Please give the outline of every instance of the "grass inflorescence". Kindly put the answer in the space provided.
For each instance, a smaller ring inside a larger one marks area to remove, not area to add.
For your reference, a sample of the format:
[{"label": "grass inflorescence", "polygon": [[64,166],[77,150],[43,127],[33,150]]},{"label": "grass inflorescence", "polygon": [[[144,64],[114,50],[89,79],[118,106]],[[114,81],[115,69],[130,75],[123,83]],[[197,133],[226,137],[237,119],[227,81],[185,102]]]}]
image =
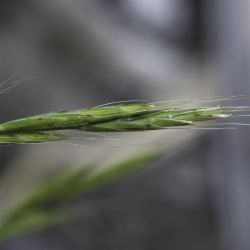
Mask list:
[{"label": "grass inflorescence", "polygon": [[217,106],[213,107],[193,108],[178,108],[162,103],[143,103],[139,104],[119,104],[111,106],[104,106],[87,109],[83,109],[75,111],[59,112],[38,115],[15,120],[0,124],[0,144],[38,143],[70,139],[70,137],[66,135],[65,131],[71,131],[73,130],[95,132],[119,132],[136,131],[157,130],[176,127],[190,126],[199,125],[205,121],[215,120],[229,117],[234,112],[243,110],[240,108],[228,108]]}]

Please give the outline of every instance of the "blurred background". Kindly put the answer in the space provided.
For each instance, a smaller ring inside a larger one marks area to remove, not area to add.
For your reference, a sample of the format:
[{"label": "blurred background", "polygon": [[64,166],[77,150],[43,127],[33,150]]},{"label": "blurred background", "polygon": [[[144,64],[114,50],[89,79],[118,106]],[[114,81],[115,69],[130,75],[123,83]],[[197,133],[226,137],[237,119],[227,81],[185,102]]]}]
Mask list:
[{"label": "blurred background", "polygon": [[[10,92],[0,96],[0,122],[26,116],[54,111],[71,110],[94,106],[109,102],[138,99],[153,101],[188,98],[196,100],[206,97],[240,95],[250,96],[250,27],[250,2],[246,0],[135,0],[56,0],[52,1],[24,0],[2,0],[0,6],[0,82],[15,74],[16,81],[24,80]],[[241,128],[235,131],[207,131],[175,130],[117,135],[123,143],[115,148],[109,145],[99,146],[102,141],[90,145],[82,139],[77,145],[66,143],[54,143],[43,145],[0,147],[0,214],[4,214],[8,209],[49,178],[69,168],[97,161],[104,166],[128,157],[133,153],[142,152],[147,148],[166,148],[166,156],[151,168],[88,196],[92,203],[90,211],[79,219],[49,229],[19,237],[1,244],[0,249],[7,250],[49,249],[132,250],[180,250],[248,250],[250,246],[250,180],[249,129]],[[28,75],[38,76],[26,81]],[[250,105],[245,99],[242,105]]]}]

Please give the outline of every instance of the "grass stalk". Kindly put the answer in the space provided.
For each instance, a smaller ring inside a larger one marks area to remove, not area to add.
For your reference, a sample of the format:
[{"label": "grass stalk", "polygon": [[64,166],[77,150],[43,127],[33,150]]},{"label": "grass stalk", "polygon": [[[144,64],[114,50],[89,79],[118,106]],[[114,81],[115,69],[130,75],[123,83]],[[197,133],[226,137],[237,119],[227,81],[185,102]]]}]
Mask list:
[{"label": "grass stalk", "polygon": [[100,171],[96,171],[95,167],[91,167],[74,170],[70,170],[52,179],[35,190],[15,207],[7,212],[3,218],[0,218],[0,241],[4,241],[11,238],[25,233],[37,231],[66,221],[82,214],[82,212],[78,213],[67,208],[66,204],[78,197],[100,189],[105,186],[120,180],[136,171],[149,165],[158,159],[161,155],[160,153],[148,152],[113,165]]}]

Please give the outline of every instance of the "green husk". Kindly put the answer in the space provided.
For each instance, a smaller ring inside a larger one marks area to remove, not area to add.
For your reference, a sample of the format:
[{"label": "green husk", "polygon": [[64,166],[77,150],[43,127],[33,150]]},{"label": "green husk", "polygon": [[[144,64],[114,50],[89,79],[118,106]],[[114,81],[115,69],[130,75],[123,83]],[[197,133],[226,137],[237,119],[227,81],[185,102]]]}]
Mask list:
[{"label": "green husk", "polygon": [[124,117],[130,117],[147,114],[154,112],[160,109],[156,105],[148,104],[139,104],[137,105],[121,105],[109,107],[95,108],[79,110],[78,111],[66,112],[51,113],[24,118],[8,122],[0,125],[0,133],[12,133],[27,132],[48,131],[55,130],[74,129],[84,124],[88,124],[107,121],[113,120]]},{"label": "green husk", "polygon": [[36,143],[49,142],[53,141],[66,140],[68,137],[64,135],[60,134],[52,133],[22,133],[18,134],[0,134],[0,145],[17,144]]},{"label": "green husk", "polygon": [[39,115],[20,119],[0,124],[0,144],[38,143],[68,139],[70,138],[62,134],[46,133],[44,132],[54,132],[60,130],[78,130],[94,132],[124,132],[131,131],[154,130],[183,126],[198,125],[200,122],[224,118],[228,117],[233,110],[219,107],[187,109],[183,108],[175,109],[169,109],[159,104],[134,104],[118,105],[107,107],[103,107],[87,109],[69,112],[62,112]]}]

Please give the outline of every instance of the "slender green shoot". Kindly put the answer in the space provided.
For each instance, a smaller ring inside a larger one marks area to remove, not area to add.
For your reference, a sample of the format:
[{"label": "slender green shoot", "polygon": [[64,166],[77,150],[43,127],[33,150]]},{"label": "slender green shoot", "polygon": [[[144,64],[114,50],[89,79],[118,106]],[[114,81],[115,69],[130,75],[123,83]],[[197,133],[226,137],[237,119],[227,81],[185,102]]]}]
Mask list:
[{"label": "slender green shoot", "polygon": [[69,171],[58,176],[52,179],[42,186],[32,192],[27,198],[22,201],[14,208],[9,210],[2,219],[0,217],[0,242],[25,233],[32,232],[43,229],[47,227],[61,223],[73,218],[78,215],[81,215],[83,211],[79,213],[75,211],[73,213],[66,205],[73,199],[99,189],[106,185],[116,182],[138,170],[147,166],[154,162],[160,157],[160,153],[148,152],[103,169],[98,171],[94,166]]}]

